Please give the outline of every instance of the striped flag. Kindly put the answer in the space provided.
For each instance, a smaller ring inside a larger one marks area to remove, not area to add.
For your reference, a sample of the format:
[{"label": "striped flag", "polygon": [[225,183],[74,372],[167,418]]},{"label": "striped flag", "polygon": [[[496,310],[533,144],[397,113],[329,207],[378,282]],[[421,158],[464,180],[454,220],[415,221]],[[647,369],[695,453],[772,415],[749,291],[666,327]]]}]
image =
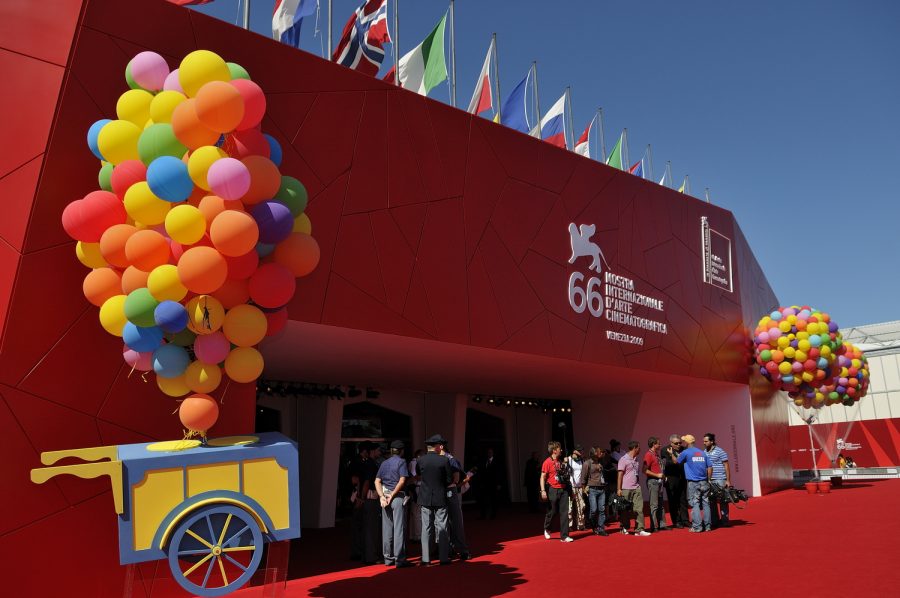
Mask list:
[{"label": "striped flag", "polygon": [[182,6],[191,5],[200,5],[212,2],[214,0],[166,0],[170,3]]},{"label": "striped flag", "polygon": [[474,92],[467,111],[473,114],[478,114],[490,108],[493,108],[493,101],[490,82],[490,66],[492,61],[494,49],[494,41],[492,39]]},{"label": "striped flag", "polygon": [[387,26],[387,11],[386,0],[366,0],[354,13],[345,25],[341,38],[333,55],[333,60],[342,65],[373,76],[377,74],[385,55],[383,44],[391,41]]},{"label": "striped flag", "polygon": [[624,166],[622,152],[622,144],[624,135],[624,131],[618,140],[609,156],[607,157],[606,164],[624,171]]},{"label": "striped flag", "polygon": [[642,159],[630,167],[629,171],[630,173],[641,178],[644,178],[643,173],[643,157]]},{"label": "striped flag", "polygon": [[541,138],[545,141],[559,147],[563,148],[567,148],[566,129],[566,96],[564,93],[541,120]]},{"label": "striped flag", "polygon": [[401,87],[408,89],[427,96],[428,92],[440,83],[446,80],[448,76],[444,54],[444,34],[447,15],[446,12],[439,23],[420,45],[405,55],[399,60],[398,69],[399,79]]},{"label": "striped flag", "polygon": [[591,158],[589,146],[590,133],[594,123],[594,119],[592,119],[576,143],[574,150],[576,153],[585,157]]},{"label": "striped flag", "polygon": [[300,48],[300,31],[303,18],[314,14],[319,6],[317,0],[275,0],[273,11],[272,26],[274,37],[283,43]]}]

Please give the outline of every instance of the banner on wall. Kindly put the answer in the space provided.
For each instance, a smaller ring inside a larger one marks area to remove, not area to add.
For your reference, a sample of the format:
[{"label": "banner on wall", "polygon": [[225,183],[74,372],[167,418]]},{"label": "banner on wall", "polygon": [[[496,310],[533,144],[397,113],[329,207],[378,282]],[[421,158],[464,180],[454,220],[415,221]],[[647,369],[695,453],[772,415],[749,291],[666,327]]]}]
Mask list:
[{"label": "banner on wall", "polygon": [[825,424],[813,424],[813,434],[815,438],[823,439],[828,446],[822,448],[820,441],[814,441],[814,448],[810,448],[809,433],[806,425],[790,426],[790,434],[792,465],[793,469],[811,469],[812,465],[810,451],[814,449],[817,467],[824,468],[832,465],[828,454],[841,452],[852,457],[858,467],[887,467],[900,465],[900,418],[858,421],[848,431],[846,422]]}]

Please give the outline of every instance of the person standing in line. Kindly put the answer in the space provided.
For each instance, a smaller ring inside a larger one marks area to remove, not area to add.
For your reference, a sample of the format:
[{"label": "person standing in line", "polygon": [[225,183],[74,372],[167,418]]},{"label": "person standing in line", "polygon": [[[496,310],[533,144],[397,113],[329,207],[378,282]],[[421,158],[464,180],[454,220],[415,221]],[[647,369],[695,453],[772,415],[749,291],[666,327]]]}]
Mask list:
[{"label": "person standing in line", "polygon": [[[635,536],[649,536],[650,534],[645,531],[643,499],[639,478],[640,464],[637,457],[640,450],[640,444],[633,440],[628,443],[628,450],[619,460],[617,466],[618,477],[617,490],[618,496],[622,496],[631,503],[635,516]],[[630,515],[628,511],[622,511],[620,515],[622,533],[628,535]]]},{"label": "person standing in line", "polygon": [[581,530],[585,530],[585,511],[584,488],[582,482],[582,473],[584,462],[582,458],[582,446],[577,444],[571,455],[567,458],[567,462],[571,471],[570,485],[572,492],[568,514],[568,521],[569,529]]},{"label": "person standing in line", "polygon": [[649,496],[650,528],[651,532],[668,530],[665,520],[665,513],[663,507],[663,488],[664,476],[662,472],[660,457],[660,443],[658,437],[650,437],[648,441],[649,449],[643,458],[642,469],[646,477]]},{"label": "person standing in line", "polygon": [[669,445],[660,453],[663,468],[664,480],[668,502],[670,518],[673,527],[680,529],[690,525],[688,514],[686,496],[686,484],[684,466],[678,463],[678,456],[682,449],[680,436],[676,433],[669,436]]},{"label": "person standing in line", "polygon": [[592,447],[591,456],[584,464],[581,474],[581,486],[588,488],[588,499],[589,511],[588,520],[595,535],[608,536],[604,528],[606,517],[605,513],[606,499],[606,481],[601,457],[606,450],[598,447]]},{"label": "person standing in line", "polygon": [[617,490],[617,461],[613,459],[608,449],[604,448],[600,448],[600,461],[603,467],[603,474],[606,482],[605,493],[605,504],[608,511],[606,521],[612,521],[617,515],[612,511],[612,502]]},{"label": "person standing in line", "polygon": [[[732,486],[729,460],[727,452],[716,444],[716,436],[712,432],[704,435],[703,442],[711,467],[711,474],[710,483],[722,489],[726,489]],[[717,501],[710,498],[711,525],[712,529],[729,526],[729,503],[725,501]]]},{"label": "person standing in line", "polygon": [[423,453],[422,449],[417,449],[414,454],[408,465],[410,477],[408,478],[406,486],[409,488],[410,500],[408,504],[409,519],[410,541],[414,543],[420,542],[421,534],[421,513],[418,502],[418,488],[419,480],[417,464],[417,460]]},{"label": "person standing in line", "polygon": [[495,519],[501,489],[504,469],[502,464],[495,458],[493,448],[488,448],[486,452],[486,458],[482,466],[479,470],[479,479],[476,485],[479,493],[478,498],[480,509],[480,518]]},{"label": "person standing in line", "polygon": [[440,453],[448,459],[451,469],[451,482],[448,488],[447,498],[448,530],[451,547],[459,554],[461,560],[465,561],[470,558],[465,531],[464,521],[461,504],[462,498],[460,484],[465,479],[466,474],[461,464],[453,455],[448,452],[448,448],[445,443],[441,448]]},{"label": "person standing in line", "polygon": [[421,565],[428,566],[431,562],[431,543],[436,538],[439,549],[440,565],[450,565],[449,540],[447,526],[447,496],[448,488],[452,482],[452,474],[449,460],[441,454],[446,441],[439,433],[426,439],[427,453],[418,459],[418,471],[420,479],[419,490],[419,500],[423,528],[421,541],[422,555]]},{"label": "person standing in line", "polygon": [[610,454],[613,460],[617,463],[624,454],[621,450],[621,442],[615,439],[611,439],[609,443],[610,445]]},{"label": "person standing in line", "polygon": [[539,505],[540,491],[540,482],[541,464],[538,458],[538,454],[535,450],[525,464],[523,476],[523,484],[525,488],[530,512],[538,512],[540,509]]},{"label": "person standing in line", "polygon": [[405,446],[402,441],[396,440],[390,444],[390,457],[381,464],[376,475],[375,483],[376,491],[380,498],[380,504],[382,511],[382,548],[385,565],[400,568],[411,566],[406,559],[406,493],[404,489],[409,475],[407,464],[402,456]]},{"label": "person standing in line", "polygon": [[687,434],[681,437],[686,447],[678,456],[678,463],[683,463],[687,480],[687,487],[688,499],[691,510],[692,525],[690,531],[696,533],[711,531],[711,524],[709,504],[709,479],[712,473],[712,468],[706,452],[694,446],[695,440],[694,435]]},{"label": "person standing in line", "polygon": [[540,481],[541,499],[548,501],[548,506],[544,521],[544,536],[547,540],[551,539],[550,526],[555,515],[559,514],[560,532],[560,540],[567,543],[575,541],[569,536],[567,513],[569,507],[568,476],[564,462],[560,462],[561,450],[559,441],[552,441],[547,444],[549,455],[542,465]]}]

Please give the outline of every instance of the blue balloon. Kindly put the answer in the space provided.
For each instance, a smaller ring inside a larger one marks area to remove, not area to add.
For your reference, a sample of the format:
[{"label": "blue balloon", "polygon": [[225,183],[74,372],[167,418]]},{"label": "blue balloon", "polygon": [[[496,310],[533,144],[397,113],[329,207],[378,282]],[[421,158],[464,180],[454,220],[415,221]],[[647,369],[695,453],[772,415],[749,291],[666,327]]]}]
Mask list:
[{"label": "blue balloon", "polygon": [[157,375],[163,378],[174,378],[181,375],[190,363],[191,359],[189,355],[185,349],[175,344],[164,344],[154,351],[152,358],[153,369]]},{"label": "blue balloon", "polygon": [[814,347],[818,347],[821,345],[822,341],[821,337],[818,335],[810,335],[809,339],[808,339],[811,346]]},{"label": "blue balloon", "polygon": [[259,242],[256,246],[256,251],[260,258],[265,257],[272,253],[275,248],[275,244],[268,244]]},{"label": "blue balloon", "polygon": [[140,327],[136,326],[130,322],[126,322],[123,332],[123,340],[128,347],[138,352],[150,352],[155,350],[162,344],[163,336],[163,331],[158,327]]},{"label": "blue balloon", "polygon": [[782,315],[780,311],[772,311],[770,315],[771,319],[777,321],[781,320],[783,316]]},{"label": "blue balloon", "polygon": [[283,158],[283,152],[280,145],[275,138],[268,134],[264,134],[270,148],[270,159],[276,166],[280,166]]},{"label": "blue balloon", "polygon": [[158,304],[154,311],[154,319],[156,324],[166,333],[177,333],[183,330],[187,326],[189,317],[187,311],[180,303],[169,300],[165,300]]},{"label": "blue balloon", "polygon": [[87,133],[87,143],[89,148],[96,157],[101,160],[105,160],[99,149],[98,140],[100,130],[108,123],[112,121],[109,119],[101,119],[92,124]]},{"label": "blue balloon", "polygon": [[193,191],[195,185],[189,175],[187,165],[181,160],[172,156],[161,156],[152,161],[147,170],[146,180],[152,192],[160,198],[170,202],[178,202],[187,200]]}]

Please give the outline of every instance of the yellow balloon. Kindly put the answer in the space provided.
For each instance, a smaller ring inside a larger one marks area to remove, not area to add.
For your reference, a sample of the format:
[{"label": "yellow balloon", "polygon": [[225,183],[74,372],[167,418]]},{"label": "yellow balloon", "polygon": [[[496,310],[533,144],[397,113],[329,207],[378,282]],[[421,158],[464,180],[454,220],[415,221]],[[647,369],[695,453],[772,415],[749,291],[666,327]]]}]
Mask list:
[{"label": "yellow balloon", "polygon": [[142,129],[132,122],[124,120],[113,120],[102,127],[98,136],[98,147],[105,160],[115,165],[127,160],[139,160],[137,145]]},{"label": "yellow balloon", "polygon": [[293,227],[292,232],[299,232],[304,234],[311,235],[312,231],[311,222],[305,212],[295,218]]},{"label": "yellow balloon", "polygon": [[777,346],[781,349],[783,349],[789,346],[790,342],[788,338],[783,336],[781,336],[776,340]]},{"label": "yellow balloon", "polygon": [[784,361],[779,364],[778,368],[780,373],[784,375],[789,375],[792,371],[792,367],[790,363]]},{"label": "yellow balloon", "polygon": [[791,329],[791,324],[787,321],[782,320],[779,324],[779,328],[782,332],[786,333],[790,331]]},{"label": "yellow balloon", "polygon": [[158,197],[152,191],[146,181],[141,181],[131,185],[125,194],[124,205],[127,212],[135,221],[148,225],[154,225],[163,223],[173,204]]},{"label": "yellow balloon", "polygon": [[151,295],[158,301],[170,300],[175,301],[181,301],[187,294],[187,289],[181,282],[178,276],[177,266],[169,264],[165,264],[154,268],[148,276],[147,287]]},{"label": "yellow balloon", "polygon": [[108,266],[108,263],[103,259],[99,249],[99,243],[86,243],[79,240],[76,244],[76,255],[80,262],[89,268],[95,269]]},{"label": "yellow balloon", "polygon": [[189,387],[191,391],[198,393],[208,393],[214,391],[220,384],[222,376],[220,366],[213,364],[207,364],[200,361],[194,361],[188,366],[183,375],[184,383]]},{"label": "yellow balloon", "polygon": [[150,117],[150,107],[154,97],[151,93],[141,89],[132,89],[123,93],[119,98],[116,105],[116,113],[119,119],[131,122],[138,126],[143,126]]},{"label": "yellow balloon", "polygon": [[827,345],[823,344],[820,348],[820,354],[821,356],[826,358],[826,359],[830,356],[832,352],[830,347]]},{"label": "yellow balloon", "polygon": [[226,62],[219,55],[207,50],[197,50],[188,54],[181,62],[178,71],[179,82],[182,88],[189,97],[195,97],[202,86],[211,81],[223,81],[227,82],[231,80],[231,75]]},{"label": "yellow balloon", "polygon": [[157,376],[157,384],[160,390],[165,394],[171,397],[180,397],[186,395],[191,392],[184,379],[184,374],[173,378],[165,378]]},{"label": "yellow balloon", "polygon": [[121,337],[127,320],[124,310],[126,295],[117,295],[106,300],[100,308],[99,317],[102,326],[106,331],[115,336]]},{"label": "yellow balloon", "polygon": [[165,227],[166,231],[172,239],[179,243],[187,245],[192,245],[201,239],[206,231],[206,222],[205,218],[200,210],[194,206],[185,204],[176,206],[169,211],[165,218]]},{"label": "yellow balloon", "polygon": [[223,323],[225,316],[225,310],[221,303],[213,297],[208,295],[200,295],[190,300],[186,307],[189,316],[188,323],[188,328],[196,334],[210,334],[220,329]]},{"label": "yellow balloon", "polygon": [[211,165],[216,161],[227,156],[226,152],[215,146],[202,146],[191,153],[188,162],[188,172],[190,177],[195,184],[203,189],[209,191],[210,187],[207,181],[207,174]]},{"label": "yellow balloon", "polygon": [[257,379],[262,373],[264,366],[264,361],[260,352],[252,347],[236,347],[229,354],[225,361],[224,365],[225,371],[229,378],[236,382],[243,383],[251,382]]},{"label": "yellow balloon", "polygon": [[170,123],[172,114],[174,110],[179,104],[187,99],[182,93],[172,90],[166,90],[160,92],[154,97],[149,107],[149,117],[155,123]]},{"label": "yellow balloon", "polygon": [[264,313],[257,307],[247,304],[241,304],[232,308],[226,313],[223,325],[223,333],[231,343],[240,347],[249,347],[257,344],[264,338],[267,330],[268,322]]}]

